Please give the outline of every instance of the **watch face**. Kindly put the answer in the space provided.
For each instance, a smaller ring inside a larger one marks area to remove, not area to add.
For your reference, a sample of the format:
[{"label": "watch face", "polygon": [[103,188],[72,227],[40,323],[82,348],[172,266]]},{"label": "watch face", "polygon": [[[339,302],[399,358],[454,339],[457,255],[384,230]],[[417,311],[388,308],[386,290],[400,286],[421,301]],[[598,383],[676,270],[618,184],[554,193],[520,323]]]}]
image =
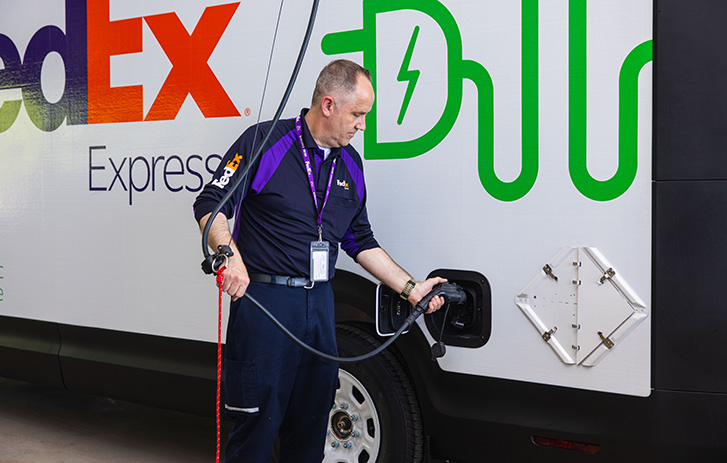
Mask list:
[{"label": "watch face", "polygon": [[411,291],[415,285],[416,283],[412,281],[414,280],[409,280],[400,295],[403,299],[407,299]]}]

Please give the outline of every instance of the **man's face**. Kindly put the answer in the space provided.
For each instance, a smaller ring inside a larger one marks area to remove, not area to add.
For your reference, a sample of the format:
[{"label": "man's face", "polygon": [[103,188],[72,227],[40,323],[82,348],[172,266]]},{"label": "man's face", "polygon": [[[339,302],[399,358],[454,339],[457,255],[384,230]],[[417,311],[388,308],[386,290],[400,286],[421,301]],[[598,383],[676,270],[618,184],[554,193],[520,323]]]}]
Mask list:
[{"label": "man's face", "polygon": [[355,134],[360,130],[365,130],[365,117],[371,110],[374,100],[374,94],[372,86],[368,79],[363,76],[359,76],[357,82],[356,90],[353,94],[343,95],[335,99],[331,108],[329,120],[328,143],[334,145],[331,147],[347,146]]}]

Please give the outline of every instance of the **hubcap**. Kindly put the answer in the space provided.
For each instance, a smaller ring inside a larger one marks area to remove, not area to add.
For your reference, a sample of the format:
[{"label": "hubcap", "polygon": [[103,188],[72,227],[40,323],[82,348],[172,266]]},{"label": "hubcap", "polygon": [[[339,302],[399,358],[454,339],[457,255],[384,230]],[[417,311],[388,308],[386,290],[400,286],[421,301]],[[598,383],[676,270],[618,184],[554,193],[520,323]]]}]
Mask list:
[{"label": "hubcap", "polygon": [[353,422],[349,414],[345,412],[339,411],[334,414],[331,418],[330,426],[333,433],[336,438],[340,440],[345,440],[349,438],[353,433]]},{"label": "hubcap", "polygon": [[370,395],[363,385],[352,375],[343,369],[339,369],[338,386],[333,407],[330,413],[329,425],[327,434],[324,463],[374,463],[379,453],[381,438],[380,423],[376,407]]}]

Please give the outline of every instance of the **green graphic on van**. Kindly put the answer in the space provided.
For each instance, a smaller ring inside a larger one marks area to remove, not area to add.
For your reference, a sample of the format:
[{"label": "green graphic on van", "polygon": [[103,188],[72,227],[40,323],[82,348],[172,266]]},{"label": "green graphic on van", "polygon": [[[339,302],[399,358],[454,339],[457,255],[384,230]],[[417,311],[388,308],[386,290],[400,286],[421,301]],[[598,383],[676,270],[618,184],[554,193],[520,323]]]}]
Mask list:
[{"label": "green graphic on van", "polygon": [[[363,51],[363,65],[371,71],[374,89],[377,85],[376,27],[377,15],[404,10],[418,11],[431,17],[441,29],[446,40],[448,93],[445,107],[439,119],[429,131],[410,141],[378,142],[377,101],[367,119],[367,129],[364,133],[365,155],[366,159],[406,159],[422,155],[437,146],[449,133],[458,117],[462,102],[464,80],[471,80],[477,88],[478,134],[478,172],[481,184],[490,196],[502,201],[513,201],[524,197],[532,188],[538,176],[539,164],[539,61],[538,0],[522,0],[521,35],[521,114],[522,136],[521,171],[517,178],[509,182],[501,180],[494,170],[494,87],[492,79],[486,68],[476,61],[463,59],[461,32],[454,18],[444,5],[435,0],[363,0],[363,25],[361,29],[331,33],[324,36],[321,45],[323,52],[330,55]],[[618,170],[609,180],[595,180],[588,171],[586,145],[587,122],[586,117],[586,0],[570,0],[569,5],[569,110],[568,161],[571,180],[581,194],[595,201],[611,201],[626,192],[634,181],[638,166],[638,79],[641,69],[652,60],[652,41],[648,40],[634,48],[623,62],[619,75]],[[409,67],[419,32],[417,25],[413,32],[397,77],[400,82],[408,82],[397,122],[402,124],[419,77],[419,71]]]},{"label": "green graphic on van", "polygon": [[407,88],[402,104],[397,121],[400,126],[403,122],[403,119],[405,115],[421,71],[415,70],[409,70],[410,63],[414,48],[420,28],[416,26],[413,31],[406,53],[399,72],[396,79],[401,82],[407,81],[409,82]]},{"label": "green graphic on van", "polygon": [[579,191],[585,196],[593,200],[606,201],[614,199],[628,190],[635,178],[638,165],[638,79],[641,69],[652,60],[652,41],[646,41],[634,48],[626,57],[619,72],[618,137],[618,170],[609,180],[601,181],[594,179],[589,173],[587,164],[586,133],[587,129],[586,104],[587,91],[586,84],[586,4],[584,0],[575,1],[571,0],[569,4],[569,149],[568,157],[571,180]]}]

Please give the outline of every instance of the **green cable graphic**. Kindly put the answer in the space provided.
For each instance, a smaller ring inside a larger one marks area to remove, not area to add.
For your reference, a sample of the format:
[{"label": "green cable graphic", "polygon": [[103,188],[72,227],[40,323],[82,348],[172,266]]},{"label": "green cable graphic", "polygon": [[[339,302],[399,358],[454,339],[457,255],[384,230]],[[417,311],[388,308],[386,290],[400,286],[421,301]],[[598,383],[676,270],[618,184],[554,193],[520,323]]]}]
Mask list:
[{"label": "green cable graphic", "polygon": [[648,40],[637,46],[628,54],[621,67],[619,75],[618,155],[618,169],[610,179],[602,181],[594,179],[589,173],[587,165],[587,83],[586,68],[587,64],[586,49],[587,40],[586,27],[586,0],[571,0],[569,4],[569,170],[573,185],[585,196],[593,200],[602,201],[612,200],[624,194],[634,181],[638,166],[638,80],[641,69],[652,60],[652,41]]},{"label": "green cable graphic", "polygon": [[522,0],[522,24],[521,86],[522,100],[521,104],[522,134],[521,172],[517,178],[510,182],[502,181],[494,171],[494,88],[492,80],[485,68],[478,63],[467,60],[462,62],[462,77],[469,79],[477,86],[478,94],[478,171],[481,184],[492,197],[502,201],[512,201],[522,198],[531,190],[536,180],[539,168],[539,137],[538,38],[538,0]]},{"label": "green cable graphic", "polygon": [[[447,69],[448,93],[445,108],[438,122],[428,132],[413,140],[401,142],[379,142],[377,138],[377,105],[376,101],[367,120],[368,129],[364,132],[365,154],[366,159],[403,159],[415,157],[430,151],[445,138],[455,123],[461,107],[464,79],[473,80],[478,90],[478,168],[481,183],[487,192],[496,199],[510,201],[521,198],[532,188],[538,173],[538,33],[537,25],[538,0],[522,0],[523,18],[523,59],[523,148],[521,173],[513,182],[505,182],[499,179],[494,171],[494,90],[492,80],[485,68],[476,62],[462,59],[462,40],[460,31],[453,16],[442,4],[435,0],[363,0],[363,29],[326,34],[322,42],[322,49],[327,55],[363,51],[364,55],[363,65],[371,71],[373,84],[376,90],[377,63],[376,46],[376,15],[384,13],[403,10],[414,10],[429,15],[442,29],[447,45]],[[398,120],[402,121],[419,72],[408,70],[418,32],[415,28],[397,79],[410,81]]]},{"label": "green cable graphic", "polygon": [[[422,12],[432,17],[443,30],[447,46],[447,71],[448,93],[445,108],[437,123],[427,132],[415,139],[401,142],[379,142],[377,138],[378,114],[378,104],[376,100],[367,118],[367,129],[364,133],[365,155],[366,159],[406,159],[418,156],[431,150],[446,137],[456,121],[462,101],[462,79],[459,71],[462,59],[462,42],[460,33],[454,18],[442,4],[435,0],[363,0],[363,27],[359,29],[328,34],[324,36],[321,45],[323,52],[329,55],[363,51],[363,66],[371,72],[374,91],[377,87],[376,20],[378,14],[404,10],[413,10]],[[406,63],[402,63],[402,69]]]},{"label": "green cable graphic", "polygon": [[[376,100],[367,119],[367,129],[364,133],[365,159],[409,159],[430,151],[447,136],[457,119],[462,103],[464,79],[470,79],[477,87],[478,133],[478,172],[481,184],[492,197],[501,201],[515,201],[525,196],[532,188],[537,178],[539,167],[539,0],[521,0],[522,18],[521,54],[522,130],[521,172],[512,182],[501,181],[494,169],[494,84],[487,70],[475,61],[463,59],[461,34],[453,15],[438,0],[363,0],[363,28],[327,34],[321,42],[322,51],[328,55],[363,51],[363,66],[371,71],[374,90],[377,86],[376,19],[379,14],[405,10],[419,11],[431,17],[440,27],[445,37],[447,49],[447,100],[440,119],[429,131],[413,140],[397,142],[378,142],[378,121]],[[637,168],[638,94],[638,75],[643,66],[652,59],[652,40],[644,42],[629,53],[622,66],[619,79],[619,168],[614,177],[606,181],[595,180],[588,172],[586,159],[586,0],[570,0],[569,10],[569,170],[574,185],[587,198],[603,201],[612,200],[624,193],[633,182]],[[414,31],[396,79],[409,82],[397,121],[401,125],[420,73],[409,68],[419,30],[417,25]]]}]

